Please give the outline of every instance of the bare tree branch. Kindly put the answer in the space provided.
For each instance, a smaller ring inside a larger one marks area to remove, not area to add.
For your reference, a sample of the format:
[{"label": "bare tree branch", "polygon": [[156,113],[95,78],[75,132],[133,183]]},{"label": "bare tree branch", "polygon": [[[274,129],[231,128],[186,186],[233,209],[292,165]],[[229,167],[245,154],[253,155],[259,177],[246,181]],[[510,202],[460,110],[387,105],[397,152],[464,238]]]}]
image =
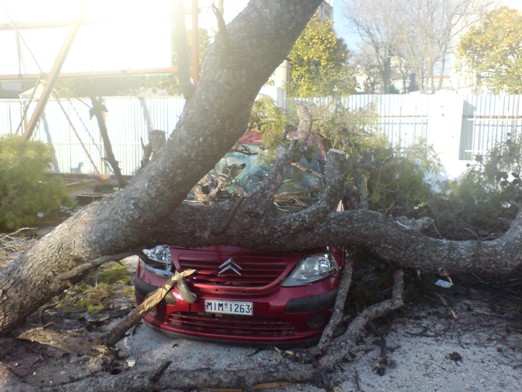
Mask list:
[{"label": "bare tree branch", "polygon": [[344,268],[343,274],[339,286],[333,310],[332,316],[322,335],[317,347],[318,354],[324,354],[331,342],[331,340],[344,317],[344,309],[352,278],[353,267],[350,261]]}]

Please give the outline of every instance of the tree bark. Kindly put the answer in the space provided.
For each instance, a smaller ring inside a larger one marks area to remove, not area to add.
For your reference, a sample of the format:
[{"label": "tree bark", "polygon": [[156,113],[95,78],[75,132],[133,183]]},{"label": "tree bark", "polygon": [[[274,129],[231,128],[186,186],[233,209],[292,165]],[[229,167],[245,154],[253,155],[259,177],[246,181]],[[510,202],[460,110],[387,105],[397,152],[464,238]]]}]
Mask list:
[{"label": "tree bark", "polygon": [[286,57],[292,46],[321,1],[275,0],[268,3],[262,0],[252,0],[244,10],[227,26],[226,43],[221,33],[210,49],[203,67],[201,80],[192,97],[186,104],[176,129],[155,160],[136,176],[126,188],[80,211],[41,240],[0,273],[0,334],[4,335],[21,323],[25,317],[66,288],[66,282],[55,277],[91,259],[104,255],[117,253],[143,245],[155,236],[154,229],[171,214],[191,189],[233,145],[246,129],[252,105],[259,91],[274,70]]},{"label": "tree bark", "polygon": [[[317,205],[296,213],[270,213],[253,220],[248,217],[248,207],[250,200],[246,199],[234,222],[225,232],[215,235],[219,230],[217,219],[226,219],[230,206],[220,205],[209,207],[181,205],[164,224],[158,227],[155,239],[159,243],[170,242],[187,246],[202,246],[206,244],[229,244],[258,249],[270,249],[279,251],[308,249],[328,244],[338,246],[354,245],[363,247],[382,260],[387,261],[402,267],[417,269],[425,273],[474,274],[489,278],[520,279],[519,273],[522,269],[522,212],[513,222],[510,229],[503,235],[497,239],[486,241],[475,240],[459,241],[432,238],[422,234],[415,220],[396,219],[381,213],[362,209],[339,212],[327,212],[323,218],[315,219]],[[183,227],[173,227],[176,221],[185,221],[190,218],[196,222],[189,234]],[[198,224],[202,219],[207,219],[204,224]]]},{"label": "tree bark", "polygon": [[248,391],[252,390],[265,389],[258,385],[270,380],[294,383],[312,381],[318,379],[318,371],[311,365],[296,364],[286,361],[276,366],[247,370],[240,370],[226,371],[222,369],[194,369],[188,370],[172,368],[168,368],[157,378],[144,371],[136,371],[118,375],[101,375],[97,377],[91,377],[77,382],[50,388],[45,388],[41,391],[58,392],[82,392],[86,391],[103,392],[112,392],[116,390],[131,392],[141,392],[169,390],[213,390],[221,388],[228,390],[235,388]]}]

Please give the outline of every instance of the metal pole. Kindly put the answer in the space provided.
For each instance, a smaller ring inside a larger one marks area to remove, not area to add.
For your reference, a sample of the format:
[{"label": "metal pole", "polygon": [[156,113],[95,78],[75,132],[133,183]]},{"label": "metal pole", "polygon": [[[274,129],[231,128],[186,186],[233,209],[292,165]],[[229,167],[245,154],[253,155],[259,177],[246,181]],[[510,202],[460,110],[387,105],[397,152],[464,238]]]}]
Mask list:
[{"label": "metal pole", "polygon": [[198,0],[192,0],[192,33],[191,37],[192,45],[191,55],[192,75],[192,81],[194,85],[197,85],[199,78],[199,40],[198,19],[198,15],[199,11],[198,6]]},{"label": "metal pole", "polygon": [[83,20],[91,0],[84,0],[80,6],[80,10],[75,20],[70,27],[68,33],[52,69],[41,96],[37,104],[34,112],[23,135],[24,139],[30,139],[34,131],[47,102],[65,60],[79,28]]}]

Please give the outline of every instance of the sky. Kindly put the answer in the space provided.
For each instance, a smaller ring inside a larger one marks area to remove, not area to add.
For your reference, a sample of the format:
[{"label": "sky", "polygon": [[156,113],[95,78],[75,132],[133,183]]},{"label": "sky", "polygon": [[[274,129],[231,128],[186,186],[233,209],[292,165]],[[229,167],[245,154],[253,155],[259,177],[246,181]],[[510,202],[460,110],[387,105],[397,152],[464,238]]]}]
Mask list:
[{"label": "sky", "polygon": [[[99,23],[84,24],[80,29],[61,72],[103,71],[110,70],[131,70],[167,67],[171,66],[171,18],[173,10],[173,1],[165,0],[91,0],[86,20]],[[2,50],[0,61],[0,74],[37,73],[50,71],[66,35],[68,27],[47,29],[20,29],[18,39],[16,30],[0,29],[0,46]],[[83,0],[0,0],[0,25],[10,27],[25,23],[47,21],[73,21]],[[349,48],[353,50],[357,48],[357,36],[349,31],[345,13],[346,4],[351,0],[334,0],[334,26],[339,36],[345,39]],[[215,19],[211,10],[211,4],[219,0],[199,0],[200,17],[200,25],[215,31]],[[225,7],[224,18],[227,23],[249,2],[246,0],[223,0]],[[498,0],[506,5],[522,10],[522,0]],[[191,0],[185,0],[186,8],[190,8]],[[186,23],[190,28],[190,16]]]},{"label": "sky", "polygon": [[[63,72],[70,72],[117,69],[137,69],[170,66],[170,47],[172,2],[161,0],[92,0],[85,20],[103,23],[84,24],[79,30],[63,68]],[[20,38],[18,47],[16,30],[0,30],[0,46],[3,52],[0,61],[0,74],[25,73],[39,73],[40,68],[46,72],[50,70],[68,32],[68,27],[42,29],[19,29]],[[0,24],[17,24],[46,21],[73,21],[77,15],[80,3],[85,0],[0,0]],[[17,59],[20,50],[21,62]]]},{"label": "sky", "polygon": [[[64,72],[102,71],[109,70],[130,70],[167,67],[171,66],[171,19],[173,2],[168,0],[90,0],[90,5],[85,20],[103,23],[86,24],[81,27],[61,71]],[[67,27],[42,29],[20,29],[18,40],[16,30],[0,30],[0,47],[2,47],[2,56],[0,60],[0,74],[11,74],[49,72],[63,43],[68,31]],[[0,0],[0,25],[20,25],[33,22],[74,21],[83,0]],[[199,0],[199,24],[215,31],[215,18],[211,10],[212,0]],[[248,2],[247,0],[224,0],[224,18],[227,23],[240,12]],[[335,0],[335,11],[344,0]],[[190,9],[191,0],[185,0],[186,9]],[[189,29],[191,18],[187,17],[186,24]]]},{"label": "sky", "polygon": [[334,28],[336,32],[338,37],[343,38],[350,49],[355,49],[357,45],[358,39],[354,33],[350,31],[349,24],[346,17],[346,7],[350,0],[335,0],[333,5],[334,7]]}]

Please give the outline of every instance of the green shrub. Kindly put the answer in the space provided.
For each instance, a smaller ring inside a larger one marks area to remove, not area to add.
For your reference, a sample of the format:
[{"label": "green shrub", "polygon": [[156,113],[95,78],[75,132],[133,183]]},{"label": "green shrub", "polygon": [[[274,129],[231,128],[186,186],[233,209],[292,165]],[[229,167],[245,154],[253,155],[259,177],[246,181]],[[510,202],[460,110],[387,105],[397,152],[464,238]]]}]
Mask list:
[{"label": "green shrub", "polygon": [[468,239],[487,239],[496,238],[507,230],[518,212],[522,203],[522,138],[518,135],[509,135],[506,139],[498,144],[485,155],[476,155],[474,164],[471,164],[462,178],[452,183],[447,196],[430,202],[430,213],[435,219],[439,235],[448,238],[461,240]]},{"label": "green shrub", "polygon": [[38,220],[38,214],[45,214],[56,209],[69,200],[64,184],[59,180],[46,177],[45,172],[50,169],[52,160],[52,151],[50,147],[41,142],[35,141],[28,141],[20,136],[11,135],[0,138],[0,230],[14,230],[21,227],[35,224]]},{"label": "green shrub", "polygon": [[421,143],[402,149],[393,147],[384,136],[379,133],[376,127],[377,114],[374,107],[370,106],[364,109],[349,110],[334,102],[328,108],[317,108],[314,117],[319,119],[317,128],[327,148],[334,148],[347,153],[350,164],[348,176],[347,202],[349,208],[366,208],[386,212],[393,215],[416,215],[420,205],[426,203],[434,194],[432,187],[426,180],[427,174],[440,172],[440,165],[433,150]]},{"label": "green shrub", "polygon": [[[379,134],[376,127],[377,113],[373,106],[363,109],[354,110],[346,109],[337,99],[317,105],[311,102],[307,105],[311,112],[313,121],[312,133],[321,140],[326,149],[333,148],[347,153],[350,163],[346,199],[349,208],[367,208],[386,212],[393,215],[419,215],[420,207],[434,196],[434,191],[426,179],[427,173],[439,173],[440,165],[432,149],[420,143],[402,150],[392,147],[385,137]],[[273,151],[283,140],[285,129],[295,129],[299,121],[294,104],[289,104],[286,115],[278,108],[270,98],[263,98],[255,103],[251,117],[251,127],[256,127],[263,135],[263,142],[269,151]]]}]

